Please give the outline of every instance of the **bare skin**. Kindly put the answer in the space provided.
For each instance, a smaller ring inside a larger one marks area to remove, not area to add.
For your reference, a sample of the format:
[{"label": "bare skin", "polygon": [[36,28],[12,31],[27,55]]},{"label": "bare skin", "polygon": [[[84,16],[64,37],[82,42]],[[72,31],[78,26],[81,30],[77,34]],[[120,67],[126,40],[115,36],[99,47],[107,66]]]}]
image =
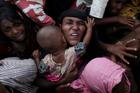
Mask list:
[{"label": "bare skin", "polygon": [[0,83],[0,93],[6,93],[6,90],[4,86]]}]

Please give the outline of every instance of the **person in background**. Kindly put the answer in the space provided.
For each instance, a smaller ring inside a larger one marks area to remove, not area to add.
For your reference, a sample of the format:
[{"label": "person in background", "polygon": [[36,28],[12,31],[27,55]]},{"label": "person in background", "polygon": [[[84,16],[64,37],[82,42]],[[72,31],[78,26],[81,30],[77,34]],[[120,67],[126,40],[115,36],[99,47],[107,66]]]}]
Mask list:
[{"label": "person in background", "polygon": [[[20,10],[15,6],[13,5],[6,4],[1,7],[0,8],[0,35],[4,37],[3,38],[2,41],[5,42],[0,44],[6,44],[5,46],[9,48],[4,52],[4,56],[5,55],[0,61],[0,81],[2,85],[7,89],[5,90],[10,92],[12,91],[15,93],[35,93],[35,92],[37,89],[37,87],[33,85],[34,79],[36,78],[37,72],[36,66],[33,60],[31,59],[33,50],[37,49],[38,48],[38,44],[36,43],[35,36],[35,31],[32,30],[34,30],[31,23],[27,23],[30,22],[26,20],[26,16],[24,19],[18,14]],[[0,50],[1,55],[3,55],[1,51]]]}]

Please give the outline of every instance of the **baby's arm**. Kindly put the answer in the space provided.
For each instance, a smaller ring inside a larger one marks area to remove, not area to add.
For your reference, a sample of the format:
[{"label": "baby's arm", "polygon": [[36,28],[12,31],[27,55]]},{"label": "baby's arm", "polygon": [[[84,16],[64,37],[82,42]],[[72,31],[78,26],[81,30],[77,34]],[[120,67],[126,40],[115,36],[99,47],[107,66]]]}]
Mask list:
[{"label": "baby's arm", "polygon": [[86,24],[87,28],[86,34],[85,35],[83,39],[83,43],[85,46],[89,46],[88,45],[91,39],[92,35],[92,30],[94,29],[92,29],[94,25],[95,24],[94,19],[88,17],[87,20]]},{"label": "baby's arm", "polygon": [[32,54],[33,57],[37,66],[37,68],[40,62],[40,54],[39,50],[34,50]]}]

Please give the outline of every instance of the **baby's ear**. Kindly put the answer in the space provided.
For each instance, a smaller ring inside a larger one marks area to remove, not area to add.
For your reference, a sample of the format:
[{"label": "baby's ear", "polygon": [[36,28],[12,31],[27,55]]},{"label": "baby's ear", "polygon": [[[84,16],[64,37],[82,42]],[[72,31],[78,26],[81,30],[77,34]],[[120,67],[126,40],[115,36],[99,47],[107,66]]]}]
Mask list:
[{"label": "baby's ear", "polygon": [[66,40],[64,36],[62,37],[64,42],[66,43]]},{"label": "baby's ear", "polygon": [[59,24],[60,29],[62,26],[62,24]]}]

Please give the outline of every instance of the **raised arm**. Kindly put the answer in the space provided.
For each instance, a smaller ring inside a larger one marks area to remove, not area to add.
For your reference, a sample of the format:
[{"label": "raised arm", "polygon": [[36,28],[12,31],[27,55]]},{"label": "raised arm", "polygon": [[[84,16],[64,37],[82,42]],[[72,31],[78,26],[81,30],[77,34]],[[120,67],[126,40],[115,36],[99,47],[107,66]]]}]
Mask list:
[{"label": "raised arm", "polygon": [[87,20],[86,24],[87,28],[86,34],[85,35],[83,39],[83,44],[84,42],[85,46],[88,46],[92,36],[92,33],[93,29],[92,29],[94,25],[95,24],[94,19],[88,17]]}]

